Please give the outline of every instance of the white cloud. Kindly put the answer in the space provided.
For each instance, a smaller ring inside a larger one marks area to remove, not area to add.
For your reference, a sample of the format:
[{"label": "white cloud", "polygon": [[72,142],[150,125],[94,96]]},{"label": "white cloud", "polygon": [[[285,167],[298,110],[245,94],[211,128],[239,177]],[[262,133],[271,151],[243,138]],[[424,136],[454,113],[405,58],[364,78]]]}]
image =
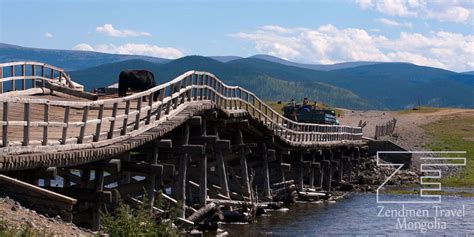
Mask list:
[{"label": "white cloud", "polygon": [[88,51],[94,51],[94,48],[88,44],[84,43],[80,43],[82,44],[79,44],[75,46],[72,48],[73,50]]},{"label": "white cloud", "polygon": [[407,23],[402,23],[392,20],[385,18],[378,18],[374,20],[377,22],[379,22],[385,25],[389,26],[398,27],[402,27],[413,28],[413,27],[412,23],[406,22]]},{"label": "white cloud", "polygon": [[131,31],[133,30],[123,29],[119,30],[119,29],[114,28],[112,24],[105,24],[102,26],[97,26],[96,28],[96,32],[105,34],[109,36],[115,37],[119,37],[138,36],[151,36],[151,34],[147,32]]},{"label": "white cloud", "polygon": [[436,1],[414,0],[354,0],[359,7],[364,10],[371,9],[391,16],[406,17],[418,17],[426,19],[435,19],[441,21],[445,21],[461,23],[468,23],[473,17],[474,13],[473,0]]},{"label": "white cloud", "polygon": [[393,26],[401,26],[401,24],[396,21],[387,19],[385,18],[379,18],[374,21],[376,21],[382,23],[386,25]]},{"label": "white cloud", "polygon": [[440,31],[425,35],[417,33],[401,32],[398,37],[391,39],[377,33],[369,33],[363,29],[351,28],[338,29],[332,25],[324,25],[314,29],[304,28],[262,27],[251,33],[239,32],[229,36],[252,42],[259,52],[291,60],[312,63],[333,63],[347,61],[399,61],[408,62],[420,65],[439,67],[459,71],[474,69],[474,35],[466,35]]},{"label": "white cloud", "polygon": [[93,47],[90,45],[82,43],[73,47],[74,50],[95,51],[99,52],[119,54],[137,55],[154,56],[154,57],[171,58],[171,59],[178,58],[184,56],[183,52],[175,48],[167,47],[160,47],[156,45],[146,44],[142,44],[128,43],[123,45],[105,44],[100,44]]},{"label": "white cloud", "polygon": [[368,9],[374,6],[374,2],[373,4],[372,0],[355,0],[358,5],[363,9]]},{"label": "white cloud", "polygon": [[435,12],[430,12],[428,13],[428,17],[438,19],[442,21],[461,22],[465,22],[468,20],[471,13],[468,9],[461,7],[457,6],[453,6],[448,8],[443,11]]},{"label": "white cloud", "polygon": [[392,16],[417,16],[417,12],[413,10],[409,7],[408,1],[404,0],[382,0],[376,2],[376,9],[379,11]]},{"label": "white cloud", "polygon": [[52,38],[53,36],[53,34],[49,32],[45,32],[44,35],[44,37],[48,38]]}]

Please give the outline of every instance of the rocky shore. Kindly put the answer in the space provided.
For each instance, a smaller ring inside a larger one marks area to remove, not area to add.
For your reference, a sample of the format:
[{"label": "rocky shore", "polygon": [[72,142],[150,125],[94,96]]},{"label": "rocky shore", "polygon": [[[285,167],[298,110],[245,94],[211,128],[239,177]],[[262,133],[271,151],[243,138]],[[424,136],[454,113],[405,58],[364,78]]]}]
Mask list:
[{"label": "rocky shore", "polygon": [[94,233],[82,228],[80,228],[71,223],[64,222],[58,217],[47,217],[37,213],[33,210],[26,208],[16,201],[8,197],[0,198],[0,236],[94,236]]}]

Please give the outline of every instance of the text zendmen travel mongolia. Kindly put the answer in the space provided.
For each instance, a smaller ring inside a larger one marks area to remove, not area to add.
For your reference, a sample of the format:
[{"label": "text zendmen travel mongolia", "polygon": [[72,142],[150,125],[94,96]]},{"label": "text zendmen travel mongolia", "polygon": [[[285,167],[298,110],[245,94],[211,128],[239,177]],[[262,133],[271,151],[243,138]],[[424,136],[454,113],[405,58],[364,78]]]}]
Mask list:
[{"label": "text zendmen travel mongolia", "polygon": [[465,207],[463,204],[461,208],[449,209],[445,209],[440,206],[434,205],[428,208],[415,208],[411,209],[402,204],[402,205],[397,208],[381,206],[377,206],[378,212],[376,217],[387,218],[396,218],[396,224],[395,222],[396,229],[413,230],[418,230],[422,233],[425,233],[429,230],[434,230],[438,229],[442,230],[446,229],[449,218],[465,217]]}]

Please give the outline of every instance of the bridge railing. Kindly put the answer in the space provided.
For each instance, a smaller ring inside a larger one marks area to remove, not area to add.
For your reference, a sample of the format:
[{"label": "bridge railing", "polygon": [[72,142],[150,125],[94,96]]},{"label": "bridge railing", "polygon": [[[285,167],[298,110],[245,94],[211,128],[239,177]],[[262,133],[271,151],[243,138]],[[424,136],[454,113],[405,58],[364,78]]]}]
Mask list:
[{"label": "bridge railing", "polygon": [[[205,72],[189,71],[171,81],[142,92],[119,98],[90,101],[65,101],[19,97],[0,97],[0,110],[2,134],[0,153],[13,154],[40,151],[49,151],[75,149],[106,145],[130,138],[158,125],[180,111],[185,103],[212,102],[222,110],[228,113],[242,112],[246,113],[259,121],[281,139],[291,143],[306,144],[320,144],[324,143],[360,141],[362,137],[362,129],[358,127],[299,123],[285,118],[267,105],[254,94],[240,87],[226,85],[212,74]],[[159,94],[156,102],[153,99],[155,93]]]},{"label": "bridge railing", "polygon": [[44,63],[29,61],[0,63],[0,94],[8,92],[18,91],[41,87],[45,87],[45,83],[49,82],[51,83],[64,85],[70,88],[75,88],[69,76],[61,69]]}]

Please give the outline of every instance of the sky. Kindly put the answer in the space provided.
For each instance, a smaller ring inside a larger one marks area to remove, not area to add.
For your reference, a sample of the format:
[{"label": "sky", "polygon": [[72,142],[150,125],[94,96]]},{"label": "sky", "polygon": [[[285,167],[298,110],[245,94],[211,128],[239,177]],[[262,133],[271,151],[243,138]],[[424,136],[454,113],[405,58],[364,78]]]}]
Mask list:
[{"label": "sky", "polygon": [[384,61],[407,62],[461,72],[474,70],[474,0],[272,0],[220,0],[131,1],[51,0],[0,0],[0,42],[30,47],[43,48],[84,50],[113,53],[145,55],[173,59],[188,55],[221,56],[229,55],[246,57],[257,54],[268,54],[300,63],[327,64],[350,61]]}]

